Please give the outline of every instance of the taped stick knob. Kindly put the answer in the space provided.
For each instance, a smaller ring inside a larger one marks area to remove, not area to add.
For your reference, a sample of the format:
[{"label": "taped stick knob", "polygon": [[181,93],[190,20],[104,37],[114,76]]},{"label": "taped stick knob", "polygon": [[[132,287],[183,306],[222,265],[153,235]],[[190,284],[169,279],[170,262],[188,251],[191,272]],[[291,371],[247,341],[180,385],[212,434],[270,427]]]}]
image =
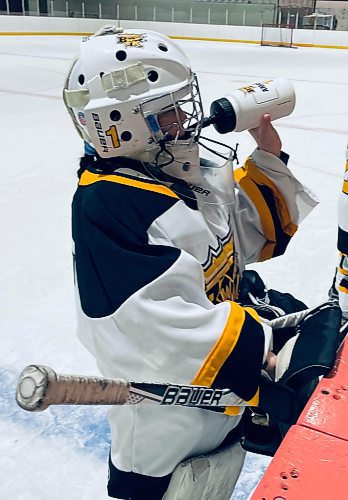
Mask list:
[{"label": "taped stick knob", "polygon": [[49,405],[45,400],[48,384],[51,381],[56,379],[56,374],[51,368],[40,365],[29,365],[20,373],[16,391],[16,401],[21,408],[30,411],[41,411],[47,408]]}]

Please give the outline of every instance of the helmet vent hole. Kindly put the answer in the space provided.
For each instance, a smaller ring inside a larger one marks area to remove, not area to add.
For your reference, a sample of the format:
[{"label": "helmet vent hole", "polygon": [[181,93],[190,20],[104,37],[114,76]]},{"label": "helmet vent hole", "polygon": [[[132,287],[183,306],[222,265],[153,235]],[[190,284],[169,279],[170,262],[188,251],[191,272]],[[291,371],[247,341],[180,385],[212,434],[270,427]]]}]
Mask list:
[{"label": "helmet vent hole", "polygon": [[110,115],[110,119],[115,122],[119,121],[121,118],[121,114],[118,110],[114,110],[112,111],[111,111]]},{"label": "helmet vent hole", "polygon": [[85,81],[85,76],[82,74],[81,73],[78,77],[78,81],[80,85],[83,85]]},{"label": "helmet vent hole", "polygon": [[168,48],[165,44],[161,43],[158,46],[159,50],[164,51],[162,52],[167,52],[168,50]]},{"label": "helmet vent hole", "polygon": [[124,61],[127,57],[127,55],[125,51],[124,50],[120,50],[116,52],[116,59],[120,61]]},{"label": "helmet vent hole", "polygon": [[121,140],[125,141],[126,142],[130,141],[132,139],[132,135],[131,132],[127,131],[123,131],[125,132],[122,132],[121,136]]},{"label": "helmet vent hole", "polygon": [[156,82],[158,80],[159,76],[157,72],[158,71],[151,70],[150,72],[149,70],[147,77],[148,75],[148,80],[151,82]]}]

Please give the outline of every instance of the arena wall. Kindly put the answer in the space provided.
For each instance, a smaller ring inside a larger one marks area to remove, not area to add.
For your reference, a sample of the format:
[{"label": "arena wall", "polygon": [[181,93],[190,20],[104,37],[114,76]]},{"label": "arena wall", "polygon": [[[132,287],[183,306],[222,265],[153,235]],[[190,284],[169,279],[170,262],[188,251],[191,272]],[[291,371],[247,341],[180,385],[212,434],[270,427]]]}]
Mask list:
[{"label": "arena wall", "polygon": [[[115,24],[126,29],[138,28],[158,31],[168,36],[181,39],[207,40],[214,41],[251,43],[259,44],[261,36],[261,27],[233,26],[180,23],[140,21],[74,18],[65,18],[3,15],[0,19],[0,35],[82,35],[91,34],[105,24]],[[344,31],[300,30],[294,29],[293,38],[293,45],[301,47],[314,47],[344,49],[348,49],[348,32]]]}]

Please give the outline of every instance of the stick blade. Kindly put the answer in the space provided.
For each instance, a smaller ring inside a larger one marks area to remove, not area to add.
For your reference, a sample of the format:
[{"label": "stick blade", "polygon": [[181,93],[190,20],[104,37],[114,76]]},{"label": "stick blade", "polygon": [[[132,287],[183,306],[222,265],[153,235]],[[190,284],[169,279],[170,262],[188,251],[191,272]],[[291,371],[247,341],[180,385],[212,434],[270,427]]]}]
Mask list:
[{"label": "stick blade", "polygon": [[18,405],[23,409],[29,411],[41,411],[46,409],[49,405],[46,399],[45,401],[48,386],[50,382],[56,380],[56,374],[51,368],[41,365],[28,365],[21,373],[18,380],[16,391],[16,400]]}]

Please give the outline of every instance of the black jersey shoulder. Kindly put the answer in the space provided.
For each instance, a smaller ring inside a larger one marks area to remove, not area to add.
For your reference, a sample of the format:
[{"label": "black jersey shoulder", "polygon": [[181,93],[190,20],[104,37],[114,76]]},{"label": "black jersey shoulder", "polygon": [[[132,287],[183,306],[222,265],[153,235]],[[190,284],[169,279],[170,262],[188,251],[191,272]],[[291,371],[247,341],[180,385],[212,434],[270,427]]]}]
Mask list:
[{"label": "black jersey shoulder", "polygon": [[111,314],[134,293],[163,274],[178,258],[180,250],[170,246],[149,244],[147,231],[151,224],[179,200],[174,192],[157,182],[119,174],[106,175],[94,174],[87,171],[82,174],[78,188],[73,199],[72,212],[72,229],[75,246],[75,268],[82,309],[89,317],[103,317]]}]

